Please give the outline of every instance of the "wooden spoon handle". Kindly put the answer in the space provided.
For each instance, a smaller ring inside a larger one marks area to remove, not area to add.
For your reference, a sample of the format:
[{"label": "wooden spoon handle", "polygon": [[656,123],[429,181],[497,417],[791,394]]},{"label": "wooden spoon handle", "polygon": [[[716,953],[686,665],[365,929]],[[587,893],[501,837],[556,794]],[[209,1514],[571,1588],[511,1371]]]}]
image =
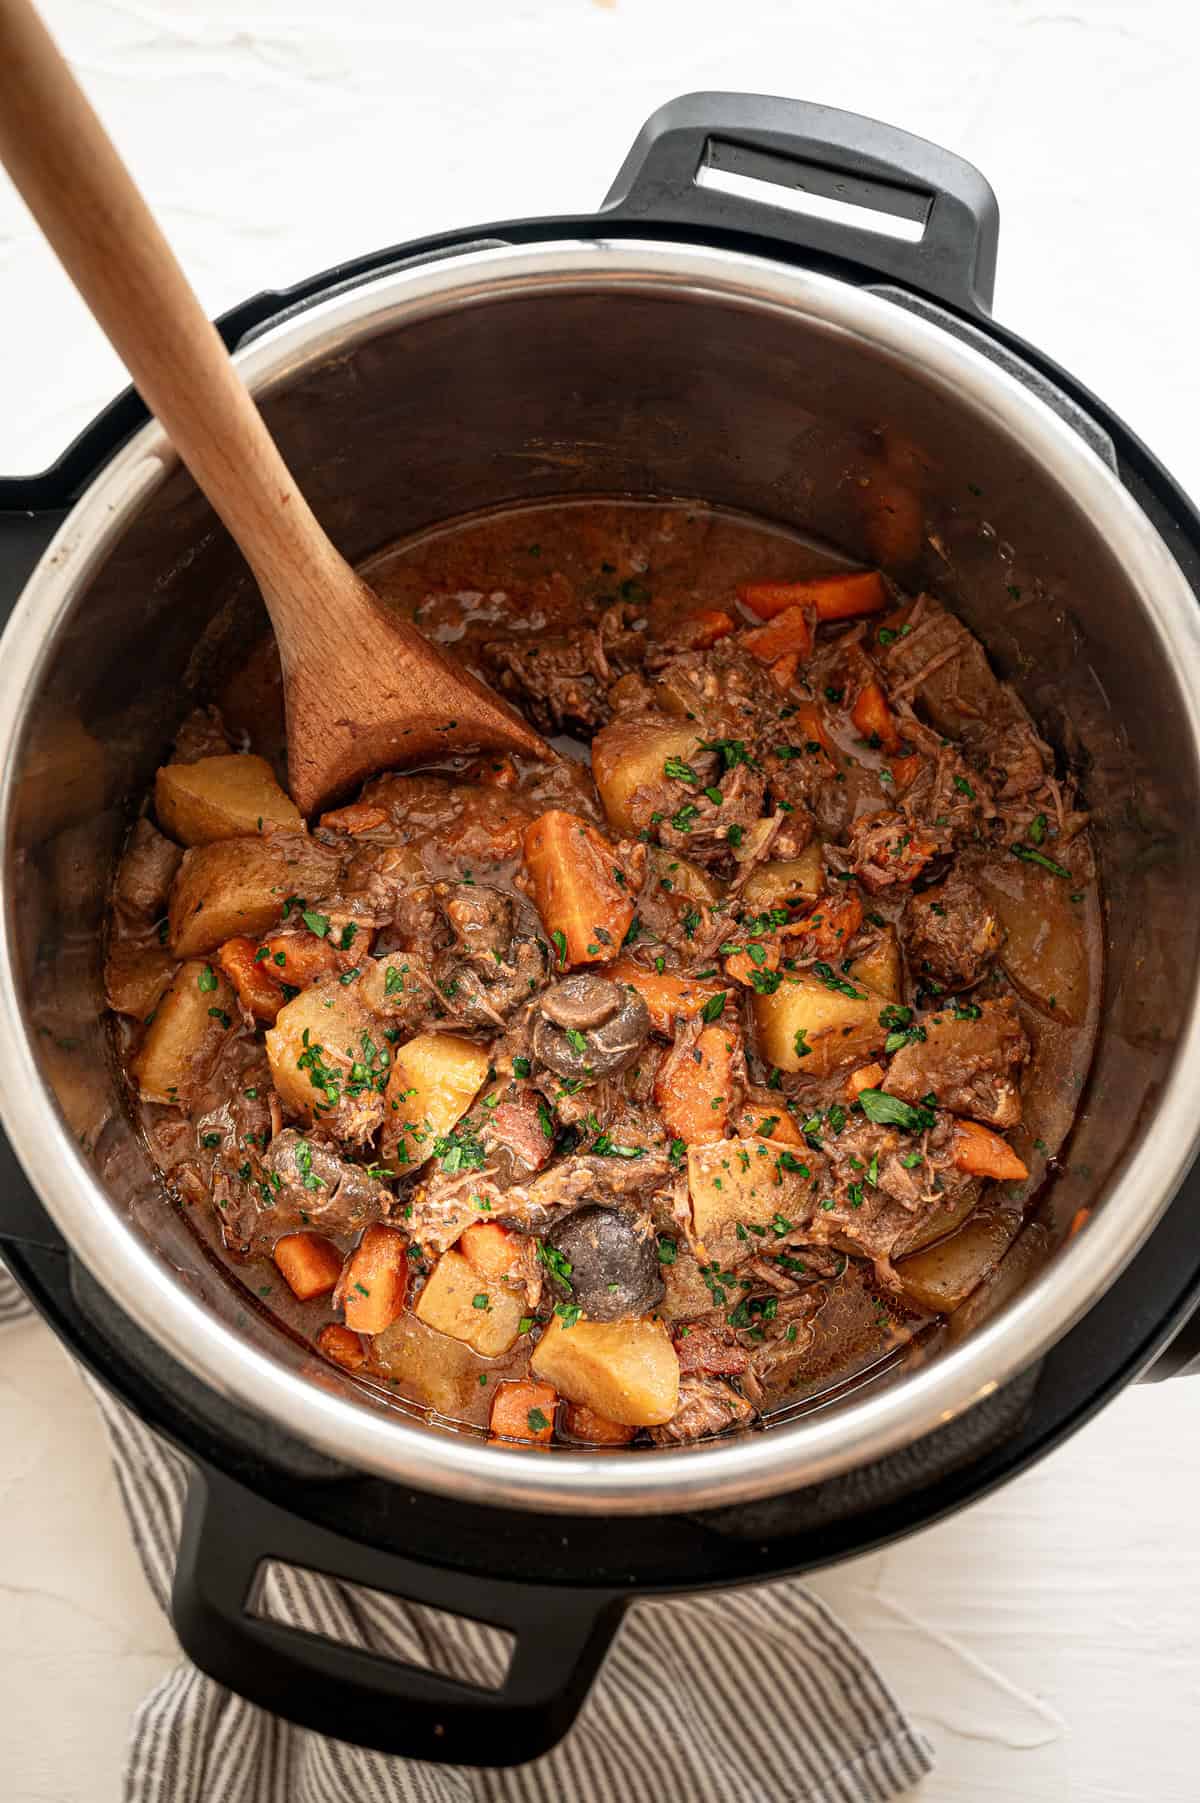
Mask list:
[{"label": "wooden spoon handle", "polygon": [[235,367],[119,156],[29,0],[0,0],[0,157],[25,202],[194,477],[243,551],[267,597],[287,594],[287,571],[296,569],[298,556],[322,566],[343,564],[299,492]]}]

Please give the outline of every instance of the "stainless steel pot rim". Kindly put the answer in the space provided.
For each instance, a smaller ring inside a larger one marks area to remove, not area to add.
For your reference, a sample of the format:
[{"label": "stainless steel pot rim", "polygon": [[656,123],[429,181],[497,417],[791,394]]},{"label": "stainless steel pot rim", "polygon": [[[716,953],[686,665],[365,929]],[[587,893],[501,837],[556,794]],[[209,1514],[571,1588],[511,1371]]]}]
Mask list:
[{"label": "stainless steel pot rim", "polygon": [[[213,1389],[270,1418],[336,1459],[401,1483],[485,1504],[595,1514],[696,1510],[804,1487],[884,1456],[944,1424],[1026,1367],[1067,1331],[1118,1276],[1166,1209],[1194,1156],[1200,1135],[1189,1076],[1200,1054],[1200,999],[1194,994],[1151,1134],[1110,1189],[1088,1226],[1002,1314],[901,1382],[778,1427],[697,1446],[616,1455],[568,1450],[537,1458],[340,1399],[243,1340],[195,1299],[106,1200],[42,1079],[19,1004],[10,891],[0,958],[0,1118],[37,1193],[71,1247],[124,1310],[173,1356]],[[347,347],[428,313],[495,302],[533,288],[635,290],[783,312],[904,362],[1009,437],[1104,533],[1139,595],[1150,628],[1181,675],[1193,758],[1200,746],[1200,618],[1192,592],[1153,526],[1100,460],[1047,406],[969,346],[879,297],[830,277],[767,260],[685,244],[609,239],[472,252],[380,276],[273,329],[237,357],[250,389],[261,393]],[[150,421],[102,472],[64,522],[17,604],[0,646],[5,679],[0,694],[0,831],[10,844],[17,753],[51,640],[61,620],[137,510],[177,460],[160,427]]]}]

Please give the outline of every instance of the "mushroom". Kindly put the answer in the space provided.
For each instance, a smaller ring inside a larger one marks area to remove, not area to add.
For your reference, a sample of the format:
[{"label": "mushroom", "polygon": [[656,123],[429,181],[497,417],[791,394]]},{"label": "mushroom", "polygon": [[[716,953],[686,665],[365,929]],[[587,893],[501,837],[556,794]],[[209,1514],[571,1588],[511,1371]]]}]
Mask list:
[{"label": "mushroom", "polygon": [[559,1281],[569,1284],[573,1299],[587,1318],[599,1322],[644,1317],[661,1299],[664,1291],[654,1230],[648,1218],[625,1209],[586,1203],[555,1224],[545,1237],[548,1244],[561,1256],[552,1264]]},{"label": "mushroom", "polygon": [[633,990],[591,972],[576,972],[550,987],[541,997],[539,1015],[533,1029],[532,1044],[537,1059],[563,1078],[588,1081],[614,1074],[633,1063],[649,1031],[649,1012],[643,999]]}]

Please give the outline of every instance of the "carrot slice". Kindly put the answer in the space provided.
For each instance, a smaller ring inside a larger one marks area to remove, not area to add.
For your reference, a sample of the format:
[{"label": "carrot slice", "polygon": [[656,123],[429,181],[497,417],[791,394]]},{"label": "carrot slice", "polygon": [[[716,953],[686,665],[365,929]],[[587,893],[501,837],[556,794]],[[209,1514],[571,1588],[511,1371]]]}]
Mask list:
[{"label": "carrot slice", "polygon": [[835,748],[826,727],[818,704],[812,701],[803,701],[796,704],[794,716],[795,725],[791,730],[791,737],[805,743],[818,745],[832,765],[835,761]]},{"label": "carrot slice", "polygon": [[686,622],[688,641],[693,648],[701,650],[708,649],[735,629],[736,622],[732,616],[723,610],[713,609],[703,609],[689,615]]},{"label": "carrot slice", "polygon": [[850,1073],[845,1086],[847,1094],[854,1100],[864,1089],[876,1089],[882,1087],[886,1074],[884,1066],[878,1063],[871,1063]]},{"label": "carrot slice", "polygon": [[1081,1207],[1076,1212],[1071,1221],[1068,1231],[1067,1238],[1073,1237],[1083,1229],[1091,1215],[1092,1210],[1088,1207]]},{"label": "carrot slice", "polygon": [[407,1238],[396,1229],[379,1224],[367,1228],[358,1247],[352,1256],[342,1286],[345,1323],[352,1331],[373,1335],[383,1332],[399,1315],[405,1306],[409,1269]]},{"label": "carrot slice", "polygon": [[764,663],[771,663],[778,658],[793,653],[806,658],[811,652],[814,640],[811,607],[793,606],[774,616],[770,623],[744,632],[741,641],[747,651]]},{"label": "carrot slice", "polygon": [[744,1103],[736,1114],[734,1128],[735,1136],[745,1138],[758,1138],[790,1146],[799,1146],[805,1143],[793,1118],[782,1105],[767,1110],[760,1104]]},{"label": "carrot slice", "polygon": [[569,1403],[565,1411],[564,1428],[569,1437],[594,1445],[624,1445],[629,1443],[637,1430],[633,1427],[613,1421],[598,1414],[583,1404]]},{"label": "carrot slice", "polygon": [[387,812],[376,805],[363,802],[356,802],[321,815],[320,826],[350,834],[358,834],[383,825],[389,820]]},{"label": "carrot slice", "polygon": [[342,1274],[343,1254],[327,1239],[313,1232],[302,1231],[285,1236],[275,1243],[272,1254],[274,1261],[297,1299],[307,1301],[331,1292]]},{"label": "carrot slice", "polygon": [[366,1360],[366,1351],[358,1334],[339,1323],[330,1323],[317,1335],[315,1345],[326,1357],[346,1370],[355,1371],[360,1370]]},{"label": "carrot slice", "polygon": [[1028,1176],[1028,1168],[1003,1138],[977,1122],[962,1120],[956,1123],[953,1147],[953,1161],[956,1168],[975,1176],[1000,1180],[1021,1180]]},{"label": "carrot slice", "polygon": [[223,970],[233,984],[240,1001],[258,1021],[273,1023],[283,1004],[283,995],[277,982],[273,980],[261,957],[255,957],[260,949],[253,940],[246,937],[236,937],[227,941],[219,948],[218,960]]},{"label": "carrot slice", "polygon": [[736,1038],[728,1031],[714,1024],[704,1028],[692,1049],[682,1057],[674,1051],[668,1052],[659,1067],[653,1095],[669,1137],[682,1139],[689,1145],[707,1143],[724,1137],[730,1106]]},{"label": "carrot slice", "polygon": [[819,622],[857,617],[883,611],[889,604],[889,595],[879,570],[847,573],[836,573],[793,583],[764,583],[738,586],[738,594],[743,603],[760,618],[767,619],[794,607],[808,605],[814,608]]},{"label": "carrot slice", "polygon": [[877,741],[888,752],[895,752],[902,742],[897,723],[878,680],[870,676],[862,686],[851,710],[851,721],[862,738]]},{"label": "carrot slice", "polygon": [[815,904],[808,914],[783,924],[778,931],[788,937],[802,935],[810,937],[814,953],[828,957],[837,957],[862,924],[863,910],[860,897],[852,891],[838,898],[825,898]]},{"label": "carrot slice", "polygon": [[899,790],[907,788],[915,778],[921,766],[921,757],[919,753],[913,753],[903,757],[893,757],[889,766],[895,787]]},{"label": "carrot slice", "polygon": [[682,977],[674,973],[648,971],[628,957],[617,959],[606,974],[614,981],[625,984],[634,989],[646,1003],[653,1028],[660,1033],[671,1034],[676,1018],[694,1019],[714,996],[720,993],[720,986]]},{"label": "carrot slice", "polygon": [[268,955],[260,967],[276,982],[298,988],[307,987],[324,975],[338,968],[337,955],[327,939],[309,931],[274,935],[263,942]]},{"label": "carrot slice", "polygon": [[496,1222],[478,1222],[467,1228],[458,1240],[458,1248],[477,1272],[482,1276],[498,1280],[506,1276],[513,1267],[518,1251],[515,1235]]},{"label": "carrot slice", "polygon": [[726,974],[733,980],[747,987],[754,987],[753,979],[756,973],[762,971],[775,972],[779,967],[782,952],[777,938],[755,941],[752,952],[749,946],[726,957],[724,967]]},{"label": "carrot slice", "polygon": [[614,848],[590,824],[564,810],[550,810],[529,824],[523,839],[524,860],[532,882],[534,902],[557,952],[556,969],[583,963],[607,962],[615,957],[634,916],[634,902],[616,880],[617,863]]},{"label": "carrot slice", "polygon": [[558,1394],[550,1384],[530,1380],[501,1381],[496,1387],[491,1410],[490,1424],[492,1436],[544,1444],[552,1439]]}]

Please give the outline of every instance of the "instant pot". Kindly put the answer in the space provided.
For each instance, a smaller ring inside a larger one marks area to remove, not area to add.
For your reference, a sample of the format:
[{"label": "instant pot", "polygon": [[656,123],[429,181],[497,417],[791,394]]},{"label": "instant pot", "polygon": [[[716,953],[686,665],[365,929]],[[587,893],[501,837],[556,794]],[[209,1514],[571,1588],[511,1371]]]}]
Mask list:
[{"label": "instant pot", "polygon": [[[1029,1465],[1133,1378],[1189,1368],[1200,1273],[1200,1186],[1194,1176],[1200,946],[1195,825],[1200,798],[1200,520],[1181,490],[1104,403],[989,317],[999,218],[988,183],[961,159],[879,123],[796,102],[715,93],[676,100],[648,121],[597,214],[486,225],[388,249],[241,305],[218,323],[303,489],[342,552],[356,562],[403,534],[497,504],[586,495],[692,496],[803,530],[951,601],[1074,765],[1095,820],[1109,959],[1100,1039],[1072,1138],[1007,1261],[929,1359],[896,1357],[756,1429],[687,1448],[525,1451],[437,1425],[313,1357],[217,1266],[163,1188],[133,1127],[104,1020],[100,935],[114,858],[183,714],[210,694],[267,622],[237,552],[135,395],[125,393],[41,476],[0,482],[0,593],[9,617],[0,654],[0,817],[5,863],[0,976],[0,1115],[8,1135],[0,1197],[0,1253],[75,1356],[189,1460],[192,1473],[172,1611],[185,1651],[244,1697],[326,1734],[425,1759],[496,1765],[534,1758],[566,1730],[632,1597],[770,1578],[839,1560],[934,1521]],[[333,1575],[509,1631],[516,1645],[506,1680],[490,1692],[289,1628],[253,1613],[255,1574],[270,1559]]]}]

